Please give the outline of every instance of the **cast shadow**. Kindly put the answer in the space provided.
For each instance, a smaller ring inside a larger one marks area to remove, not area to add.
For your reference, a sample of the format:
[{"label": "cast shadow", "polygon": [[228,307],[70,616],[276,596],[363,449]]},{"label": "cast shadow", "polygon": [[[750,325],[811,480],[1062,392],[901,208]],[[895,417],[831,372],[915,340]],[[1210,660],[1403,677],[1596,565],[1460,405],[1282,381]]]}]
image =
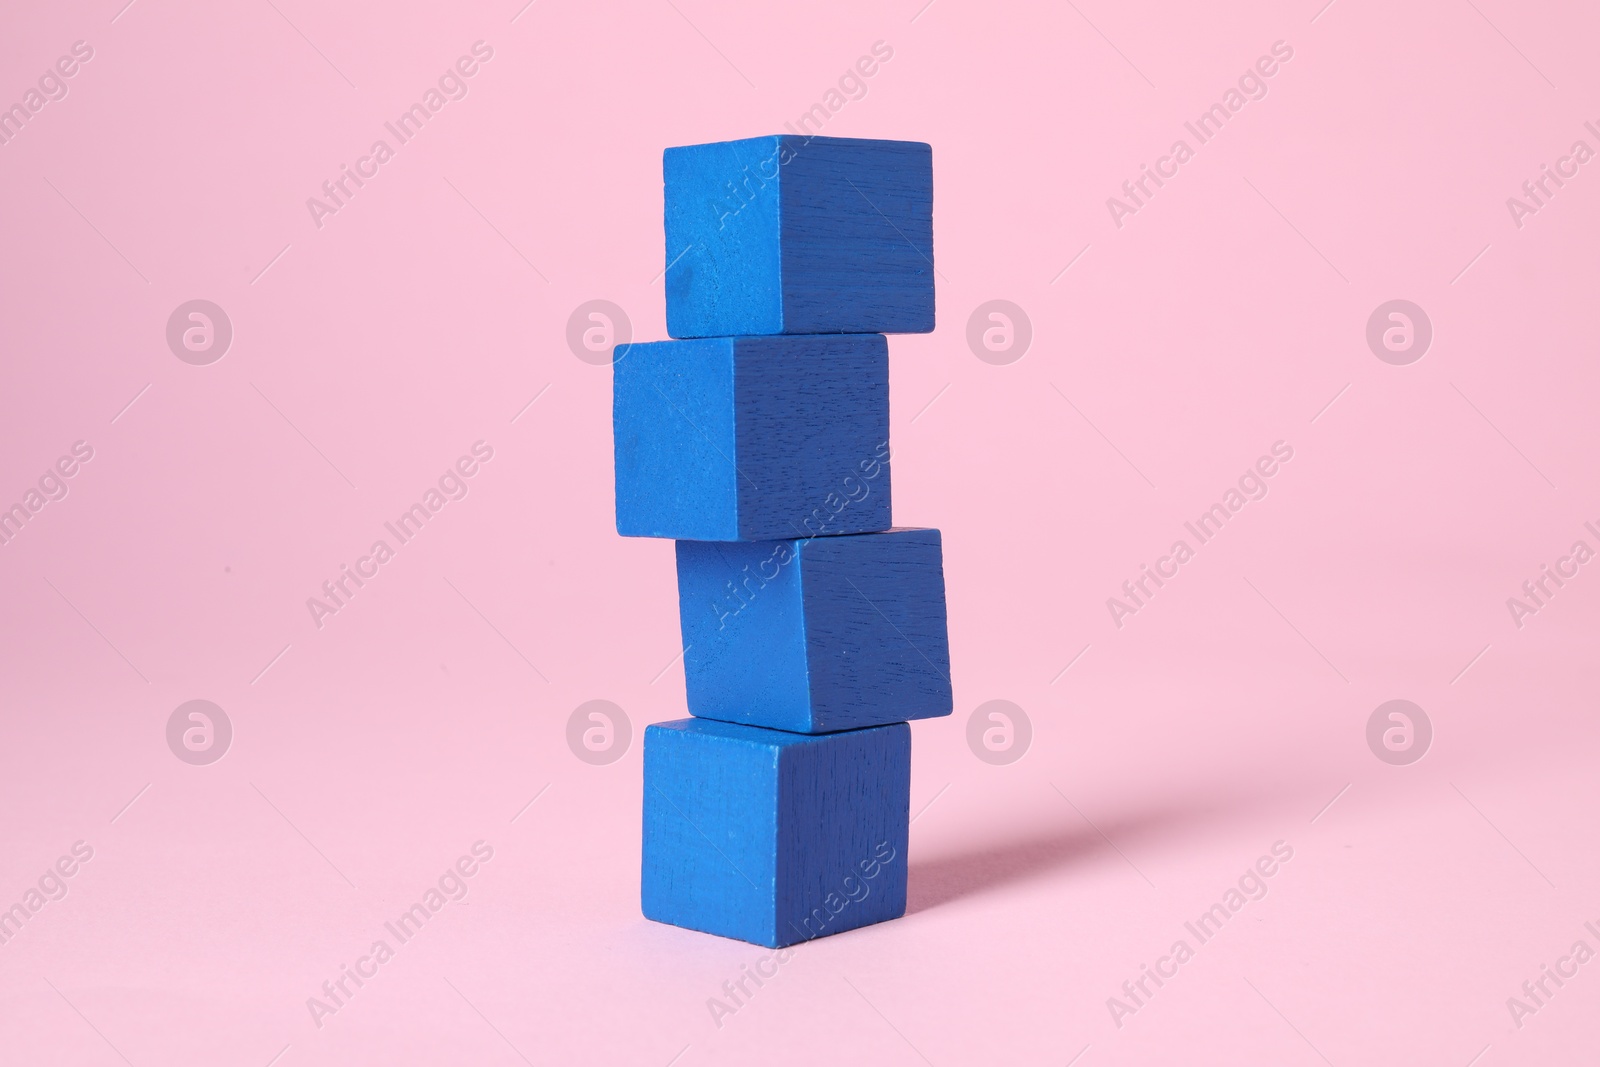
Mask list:
[{"label": "cast shadow", "polygon": [[[1191,831],[1199,826],[1224,821],[1231,815],[1256,806],[1262,798],[1234,797],[1127,812],[1096,820],[1093,825],[1064,804],[1060,827],[1025,832],[1003,840],[989,840],[965,850],[950,851],[909,863],[907,915],[1035,879],[1077,863],[1102,861],[1108,856],[1116,863],[1138,863],[1137,846]],[[1130,868],[1129,877],[1143,878]]]}]

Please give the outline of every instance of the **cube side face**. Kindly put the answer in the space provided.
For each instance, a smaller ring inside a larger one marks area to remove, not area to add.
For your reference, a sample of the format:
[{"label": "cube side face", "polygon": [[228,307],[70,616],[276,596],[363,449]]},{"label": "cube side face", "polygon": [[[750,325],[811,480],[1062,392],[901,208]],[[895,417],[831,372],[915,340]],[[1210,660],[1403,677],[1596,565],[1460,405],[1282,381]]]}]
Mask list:
[{"label": "cube side face", "polygon": [[811,704],[807,671],[800,581],[792,541],[724,543],[679,541],[676,548],[680,614],[688,708],[697,717],[805,733],[812,732]]},{"label": "cube side face", "polygon": [[618,346],[613,366],[613,415],[617,531],[620,535],[720,540],[738,537],[733,385],[733,342],[725,338],[690,341],[665,341]]},{"label": "cube side face", "polygon": [[887,530],[891,524],[890,472],[887,464],[889,432],[889,368],[886,338],[880,335],[741,338],[734,343],[735,431],[739,471],[739,538],[745,541]]},{"label": "cube side face", "polygon": [[641,910],[648,919],[769,946],[776,943],[779,746],[764,738],[741,737],[725,724],[684,720],[648,726],[645,730]]},{"label": "cube side face", "polygon": [[791,158],[781,168],[780,242],[784,333],[916,333],[934,330],[935,314],[931,147],[925,143],[875,140],[783,137]]},{"label": "cube side face", "polygon": [[938,530],[906,529],[857,536],[813,539],[798,545],[806,639],[806,653],[815,730],[836,730],[948,715],[953,710],[941,537]]},{"label": "cube side face", "polygon": [[906,908],[911,732],[904,722],[879,727],[813,737],[806,744],[786,746],[779,755],[778,821],[780,846],[778,850],[776,920],[778,944],[785,945],[900,917]]},{"label": "cube side face", "polygon": [[773,136],[666,149],[663,161],[667,271],[665,275],[668,335],[677,338],[783,333],[779,220],[780,138]]}]

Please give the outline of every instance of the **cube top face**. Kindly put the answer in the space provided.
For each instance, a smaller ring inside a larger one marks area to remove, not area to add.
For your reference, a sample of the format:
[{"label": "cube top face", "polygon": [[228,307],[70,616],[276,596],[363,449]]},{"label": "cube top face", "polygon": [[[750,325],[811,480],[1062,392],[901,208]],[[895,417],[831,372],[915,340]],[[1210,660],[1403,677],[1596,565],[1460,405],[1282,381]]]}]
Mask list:
[{"label": "cube top face", "polygon": [[739,541],[885,530],[891,523],[888,451],[889,409],[887,341],[880,335],[709,338],[619,345],[613,365],[617,529],[620,534],[702,541]]},{"label": "cube top face", "polygon": [[776,948],[900,916],[905,908],[905,864],[909,809],[910,732],[905,723],[823,736],[803,736],[695,718],[647,726],[644,740],[645,764],[642,907],[647,918]]},{"label": "cube top face", "polygon": [[694,716],[806,734],[817,734],[951,714],[953,707],[940,533],[936,530],[898,529],[873,534],[734,544],[677,543],[677,564],[688,705]]},{"label": "cube top face", "polygon": [[779,135],[667,149],[664,155],[667,325],[674,338],[761,334],[930,332],[934,327],[934,291],[931,146],[918,142]]}]

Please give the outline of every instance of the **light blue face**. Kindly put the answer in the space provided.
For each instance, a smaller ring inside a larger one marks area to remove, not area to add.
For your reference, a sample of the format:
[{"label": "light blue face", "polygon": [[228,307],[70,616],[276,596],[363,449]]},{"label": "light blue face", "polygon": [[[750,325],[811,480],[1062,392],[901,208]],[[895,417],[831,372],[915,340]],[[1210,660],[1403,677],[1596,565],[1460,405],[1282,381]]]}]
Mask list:
[{"label": "light blue face", "polygon": [[774,947],[786,945],[897,917],[904,913],[910,777],[910,729],[903,723],[843,733],[808,736],[702,719],[653,724],[645,731],[642,909],[647,918]]},{"label": "light blue face", "polygon": [[733,360],[735,343],[728,338],[653,342],[619,346],[613,368],[613,409],[617,526],[621,535],[685,538],[697,540],[729,540],[738,536]]},{"label": "light blue face", "polygon": [[677,565],[688,706],[693,713],[801,733],[813,731],[802,603],[802,582],[796,542],[785,540],[726,544],[680,541],[677,546]]},{"label": "light blue face", "polygon": [[667,149],[664,154],[667,326],[671,337],[689,337],[774,334],[783,332],[779,229],[782,138],[761,138]]}]

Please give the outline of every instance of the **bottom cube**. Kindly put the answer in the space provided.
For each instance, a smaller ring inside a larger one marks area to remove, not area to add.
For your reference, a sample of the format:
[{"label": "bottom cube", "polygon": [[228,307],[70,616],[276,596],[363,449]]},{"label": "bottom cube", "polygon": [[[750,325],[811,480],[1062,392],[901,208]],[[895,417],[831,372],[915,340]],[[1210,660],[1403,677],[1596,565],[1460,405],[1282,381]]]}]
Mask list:
[{"label": "bottom cube", "polygon": [[823,735],[803,735],[705,719],[688,719],[647,726],[644,739],[642,911],[648,919],[776,948],[902,916],[906,905],[906,853],[909,819],[910,731],[905,722]]}]

